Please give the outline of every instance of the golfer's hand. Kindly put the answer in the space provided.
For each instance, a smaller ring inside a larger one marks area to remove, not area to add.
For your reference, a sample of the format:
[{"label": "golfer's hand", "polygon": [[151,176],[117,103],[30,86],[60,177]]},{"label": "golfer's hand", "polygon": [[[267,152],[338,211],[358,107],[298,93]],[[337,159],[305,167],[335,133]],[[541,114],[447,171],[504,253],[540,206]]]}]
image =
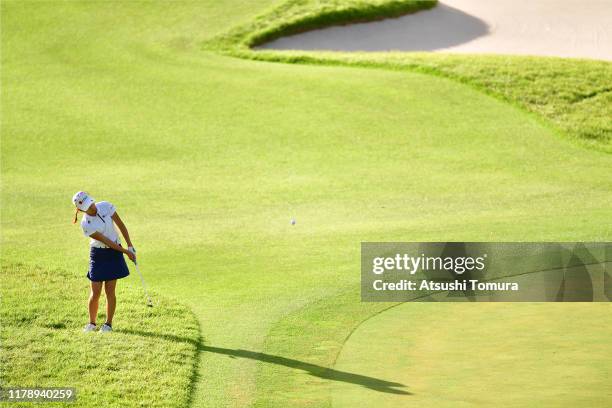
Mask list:
[{"label": "golfer's hand", "polygon": [[126,254],[128,257],[132,262],[136,262],[136,255],[132,252],[128,250],[127,252],[126,250]]}]

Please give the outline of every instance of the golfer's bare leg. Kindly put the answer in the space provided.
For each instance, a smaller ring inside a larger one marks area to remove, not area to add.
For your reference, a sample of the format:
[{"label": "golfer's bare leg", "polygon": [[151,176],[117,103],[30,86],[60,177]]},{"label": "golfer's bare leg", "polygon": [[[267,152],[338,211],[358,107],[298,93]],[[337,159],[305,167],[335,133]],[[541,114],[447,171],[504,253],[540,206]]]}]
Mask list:
[{"label": "golfer's bare leg", "polygon": [[90,323],[96,324],[97,315],[99,300],[102,288],[102,282],[95,282],[91,281],[91,289],[90,293],[88,306],[89,312]]},{"label": "golfer's bare leg", "polygon": [[106,308],[107,314],[107,318],[106,322],[112,325],[112,322],[115,311],[116,305],[116,300],[115,291],[117,280],[104,281],[104,288],[106,296],[107,302]]}]

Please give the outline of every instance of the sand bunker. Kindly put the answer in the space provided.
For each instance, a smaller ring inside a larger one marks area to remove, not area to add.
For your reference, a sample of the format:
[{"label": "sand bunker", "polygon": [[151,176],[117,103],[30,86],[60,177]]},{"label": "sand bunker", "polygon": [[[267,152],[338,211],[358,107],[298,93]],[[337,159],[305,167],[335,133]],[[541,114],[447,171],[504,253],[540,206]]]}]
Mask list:
[{"label": "sand bunker", "polygon": [[534,0],[530,1],[504,0],[441,0],[438,6],[432,9],[393,19],[321,29],[278,39],[256,48],[265,49],[332,50],[341,51],[437,51],[441,52],[515,54],[589,58],[607,60],[612,60],[612,0]]}]

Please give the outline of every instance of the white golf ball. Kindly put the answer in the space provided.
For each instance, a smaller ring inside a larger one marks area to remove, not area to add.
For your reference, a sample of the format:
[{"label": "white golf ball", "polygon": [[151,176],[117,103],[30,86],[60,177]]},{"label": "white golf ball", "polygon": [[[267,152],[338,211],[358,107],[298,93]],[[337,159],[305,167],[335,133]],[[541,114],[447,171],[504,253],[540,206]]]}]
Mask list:
[{"label": "white golf ball", "polygon": [[296,224],[296,220],[292,218],[291,221],[291,225],[295,225]]}]

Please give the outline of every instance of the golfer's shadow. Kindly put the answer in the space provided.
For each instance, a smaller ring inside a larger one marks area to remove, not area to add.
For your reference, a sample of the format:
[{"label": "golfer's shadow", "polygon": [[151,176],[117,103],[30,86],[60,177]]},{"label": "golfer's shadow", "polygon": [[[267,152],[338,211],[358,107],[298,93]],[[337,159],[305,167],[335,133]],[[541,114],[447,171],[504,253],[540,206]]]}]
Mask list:
[{"label": "golfer's shadow", "polygon": [[200,350],[204,352],[208,352],[227,355],[233,357],[246,358],[283,366],[304,371],[313,376],[325,379],[350,383],[363,386],[376,391],[394,394],[413,395],[409,392],[398,388],[405,387],[405,385],[376,378],[329,368],[297,360],[269,354],[240,349],[232,349],[201,345]]},{"label": "golfer's shadow", "polygon": [[[123,329],[119,331],[123,333],[148,337],[154,337],[177,342],[185,342],[190,343],[196,346],[198,350],[198,354],[204,352],[226,355],[233,358],[244,358],[287,367],[304,371],[313,376],[328,380],[337,381],[359,385],[380,392],[404,395],[411,395],[413,394],[401,388],[406,386],[403,384],[358,374],[338,370],[301,361],[280,356],[240,349],[234,349],[208,346],[199,341],[169,334],[162,334],[130,329]],[[197,367],[193,375],[192,382],[198,381]]]}]

